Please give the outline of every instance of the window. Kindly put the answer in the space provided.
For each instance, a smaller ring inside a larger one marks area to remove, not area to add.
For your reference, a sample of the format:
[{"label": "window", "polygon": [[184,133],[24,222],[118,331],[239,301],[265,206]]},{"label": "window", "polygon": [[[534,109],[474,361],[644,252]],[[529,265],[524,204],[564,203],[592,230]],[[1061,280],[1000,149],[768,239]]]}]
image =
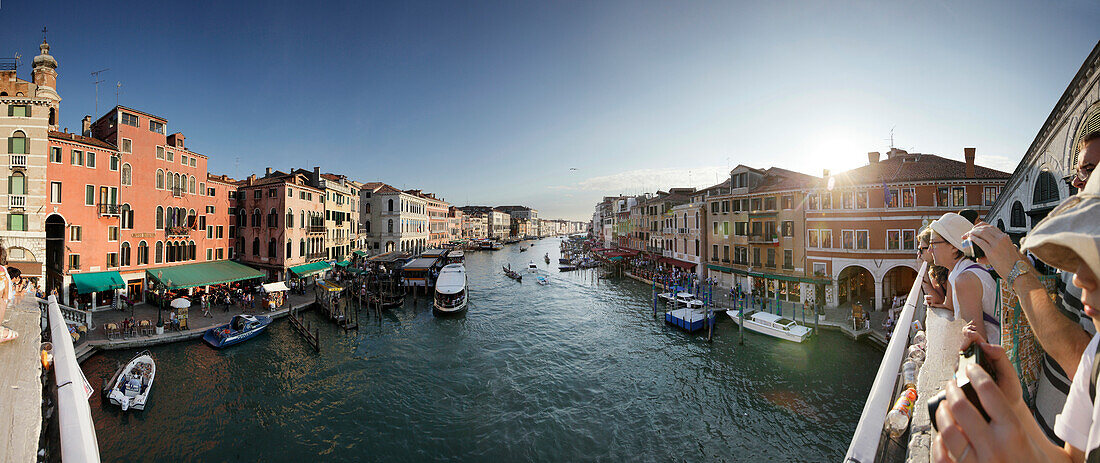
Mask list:
[{"label": "window", "polygon": [[269,239],[268,248],[268,257],[273,258],[277,257],[276,252],[276,242],[274,238]]},{"label": "window", "polygon": [[220,239],[224,238],[223,237],[224,226],[220,225],[217,225],[215,229],[215,238]]},{"label": "window", "polygon": [[119,241],[119,227],[115,226],[108,226],[108,241]]},{"label": "window", "polygon": [[70,241],[75,242],[80,242],[82,239],[82,226],[72,225],[70,227]]},{"label": "window", "polygon": [[746,234],[747,222],[735,222],[735,235],[740,236],[745,236]]},{"label": "window", "polygon": [[856,233],[856,245],[857,249],[868,249],[868,238],[869,232],[866,230],[857,230]]},{"label": "window", "polygon": [[288,197],[293,198],[293,189],[289,188],[287,188]]},{"label": "window", "polygon": [[51,182],[50,203],[61,203],[61,197],[62,199],[61,190],[62,186],[61,182]]},{"label": "window", "polygon": [[1059,194],[1057,182],[1052,174],[1048,171],[1041,171],[1037,178],[1033,193],[1033,204],[1042,204],[1059,200]]},{"label": "window", "polygon": [[181,164],[185,166],[188,164],[188,156],[186,155],[181,155]]},{"label": "window", "polygon": [[133,211],[129,204],[124,204],[119,208],[120,220],[120,224],[123,229],[133,229]]},{"label": "window", "polygon": [[884,201],[886,207],[893,208],[897,208],[900,200],[899,195],[899,190],[895,188],[891,188],[886,190]]},{"label": "window", "polygon": [[164,208],[158,205],[156,209],[155,226],[156,229],[164,229]]},{"label": "window", "polygon": [[774,268],[775,266],[775,248],[767,248],[767,257],[766,266]]},{"label": "window", "polygon": [[118,253],[111,252],[106,254],[107,267],[119,267],[119,257]]},{"label": "window", "polygon": [[784,250],[784,258],[783,269],[793,269],[793,250]]},{"label": "window", "polygon": [[91,168],[95,168],[96,166],[96,157],[94,152],[87,152],[86,155],[86,167]]},{"label": "window", "polygon": [[842,233],[843,249],[854,249],[854,230],[843,230]]},{"label": "window", "polygon": [[783,237],[793,237],[794,228],[793,225],[793,221],[783,221],[781,225],[781,232]]},{"label": "window", "polygon": [[[132,183],[132,170],[130,164],[127,163],[122,166],[121,177],[121,181],[122,185],[126,186],[130,186]],[[112,159],[116,159],[113,156]]]},{"label": "window", "polygon": [[730,210],[730,206],[729,201],[722,201],[721,204],[721,212],[724,213],[728,213]]},{"label": "window", "polygon": [[148,264],[148,246],[145,241],[141,241],[138,246],[137,255],[137,265],[144,265]]},{"label": "window", "polygon": [[719,259],[719,252],[718,245],[713,243],[712,248],[711,260],[717,262]]},{"label": "window", "polygon": [[163,254],[164,252],[163,247],[163,243],[158,240],[155,244],[155,263],[159,264],[163,262]]},{"label": "window", "polygon": [[936,197],[936,207],[950,207],[949,197],[949,193],[950,189],[946,187],[937,188]]},{"label": "window", "polygon": [[1019,201],[1015,201],[1013,205],[1011,210],[1010,223],[1010,227],[1022,228],[1026,226],[1026,218],[1024,210],[1022,205]]},{"label": "window", "polygon": [[759,198],[752,198],[751,201],[751,210],[753,211],[757,211],[761,210],[761,199]]},{"label": "window", "polygon": [[781,205],[782,204],[782,209],[793,209],[793,195],[786,195],[782,197]]},{"label": "window", "polygon": [[299,244],[299,256],[301,257],[305,257],[306,253],[306,247],[305,240],[301,239]]},{"label": "window", "polygon": [[192,176],[190,178],[189,176],[188,188],[188,192],[193,195],[196,191],[196,177]]},{"label": "window", "polygon": [[71,165],[78,166],[83,166],[84,163],[83,152],[79,150],[71,150]]},{"label": "window", "polygon": [[764,200],[765,210],[772,211],[776,210],[776,198],[774,197],[765,197]]},{"label": "window", "polygon": [[120,148],[122,153],[132,153],[132,140],[126,138],[122,138]]},{"label": "window", "polygon": [[129,125],[134,127],[138,127],[138,116],[124,112],[123,112],[121,116],[121,124]]},{"label": "window", "polygon": [[95,203],[95,185],[86,185],[85,194],[85,206],[93,206]]},{"label": "window", "polygon": [[79,270],[81,268],[80,263],[80,254],[70,254],[68,259],[69,269]]},{"label": "window", "polygon": [[174,162],[174,152],[169,151],[167,152],[166,153],[166,160],[170,162]]},{"label": "window", "polygon": [[833,248],[832,241],[832,230],[828,229],[820,230],[821,246],[823,248]]},{"label": "window", "polygon": [[952,207],[965,207],[966,203],[965,198],[965,188],[960,186],[956,187],[952,187],[951,190]]},{"label": "window", "polygon": [[294,215],[292,209],[288,209],[287,211],[286,218],[286,228],[294,228]]},{"label": "window", "polygon": [[808,230],[808,240],[807,247],[815,248],[819,246],[819,234],[818,230]]},{"label": "window", "polygon": [[820,262],[814,262],[812,265],[814,274],[820,275],[824,275],[827,271],[827,267],[826,263]]},{"label": "window", "polygon": [[901,190],[902,200],[902,207],[906,207],[908,208],[915,207],[915,192],[913,188],[906,188]]},{"label": "window", "polygon": [[856,193],[856,208],[869,208],[868,191],[860,191]]},{"label": "window", "polygon": [[22,213],[13,213],[8,215],[8,231],[27,231],[26,216]]},{"label": "window", "polygon": [[164,147],[158,146],[156,148],[156,158],[159,159],[165,159],[165,151]]},{"label": "window", "polygon": [[62,163],[62,149],[59,147],[51,147],[50,154],[50,162],[55,163]]},{"label": "window", "polygon": [[8,194],[13,195],[26,195],[26,184],[24,175],[20,172],[15,172],[8,178]]},{"label": "window", "polygon": [[121,266],[130,266],[131,249],[130,245],[127,241],[121,244]]},{"label": "window", "polygon": [[994,186],[987,186],[983,188],[983,206],[991,206],[995,203],[998,193],[998,187]]},{"label": "window", "polygon": [[916,230],[902,230],[902,248],[906,250],[915,250],[915,242]]},{"label": "window", "polygon": [[729,235],[729,229],[730,231],[729,222],[727,221],[723,221],[722,224],[722,233],[723,235],[728,237]]},{"label": "window", "polygon": [[149,130],[156,133],[164,134],[164,124],[160,122],[151,120],[149,122]]},{"label": "window", "polygon": [[821,209],[832,209],[832,192],[825,192],[820,197],[820,201]]},{"label": "window", "polygon": [[191,158],[188,165],[191,167],[196,167],[196,158],[192,157]]},{"label": "window", "polygon": [[901,235],[900,230],[887,230],[887,249],[892,250],[898,250],[902,247],[900,245]]},{"label": "window", "polygon": [[761,264],[760,252],[760,248],[753,248],[753,265],[756,266],[760,266]]},{"label": "window", "polygon": [[258,237],[254,237],[252,244],[252,255],[255,256],[259,256],[259,246],[260,246]]},{"label": "window", "polygon": [[842,209],[850,209],[854,208],[854,192],[848,191],[842,193]]},{"label": "window", "polygon": [[9,105],[8,110],[10,117],[30,117],[31,113],[30,106],[28,105]]},{"label": "window", "polygon": [[222,248],[217,248],[215,252],[215,259],[218,260],[223,260],[224,258],[224,249]]},{"label": "window", "polygon": [[206,260],[211,261],[209,260],[213,260],[213,249],[211,248],[207,248],[206,251]]}]

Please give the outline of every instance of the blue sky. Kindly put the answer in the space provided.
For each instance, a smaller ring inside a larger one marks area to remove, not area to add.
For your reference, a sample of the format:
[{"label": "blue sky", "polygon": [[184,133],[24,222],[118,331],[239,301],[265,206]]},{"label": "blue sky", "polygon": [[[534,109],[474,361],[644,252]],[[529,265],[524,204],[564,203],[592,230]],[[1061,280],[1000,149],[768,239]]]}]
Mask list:
[{"label": "blue sky", "polygon": [[102,68],[99,113],[114,105],[116,83],[122,81],[119,103],[168,118],[170,130],[184,132],[191,148],[210,157],[210,171],[238,177],[271,168],[319,167],[357,179],[436,192],[455,204],[524,204],[539,209],[544,217],[586,219],[601,195],[710,184],[731,166],[781,167],[819,175],[824,167],[837,171],[865,164],[867,151],[886,151],[892,128],[897,147],[961,159],[963,146],[977,147],[979,163],[1011,171],[1099,36],[1100,2],[1081,0],[1062,2],[859,2],[388,2],[70,2],[2,0],[0,12],[0,57],[21,53],[25,79],[46,25],[58,64],[62,125],[77,130],[82,116],[95,112],[91,72]]}]

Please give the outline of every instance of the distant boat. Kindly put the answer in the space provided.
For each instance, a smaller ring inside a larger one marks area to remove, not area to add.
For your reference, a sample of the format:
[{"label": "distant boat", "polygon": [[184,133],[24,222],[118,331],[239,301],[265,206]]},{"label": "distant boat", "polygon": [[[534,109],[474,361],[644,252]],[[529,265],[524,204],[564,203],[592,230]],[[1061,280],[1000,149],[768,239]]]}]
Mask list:
[{"label": "distant boat", "polygon": [[124,412],[130,409],[144,410],[155,377],[156,367],[150,352],[146,350],[139,353],[124,366],[116,372],[105,389],[110,404],[119,405]]},{"label": "distant boat", "polygon": [[548,264],[550,263],[550,259],[547,252],[547,254],[544,257],[545,263]]},{"label": "distant boat", "polygon": [[541,285],[549,285],[550,283],[549,278],[544,275],[540,274],[536,276],[537,283]]},{"label": "distant boat", "polygon": [[271,323],[272,319],[268,316],[243,314],[234,316],[229,323],[219,326],[207,330],[203,337],[204,341],[213,347],[220,349],[226,347],[245,341],[259,334]]},{"label": "distant boat", "polygon": [[[810,328],[800,325],[796,321],[766,312],[755,312],[744,318],[744,324],[747,329],[781,339],[800,343],[807,339],[812,332]],[[736,323],[741,324],[740,310],[727,310],[726,312]]]},{"label": "distant boat", "polygon": [[468,301],[468,281],[464,264],[448,264],[441,269],[435,287],[435,293],[433,305],[434,313],[439,314],[450,314],[463,312],[467,309]]},{"label": "distant boat", "polygon": [[577,270],[577,267],[572,265],[559,265],[559,271],[562,272],[572,271]]},{"label": "distant boat", "polygon": [[508,277],[520,282],[522,281],[522,275],[521,275],[517,272],[512,270],[508,267],[502,267],[504,272]]},{"label": "distant boat", "polygon": [[535,273],[537,273],[538,269],[537,265],[532,261],[530,261],[528,266],[527,268],[528,272]]}]

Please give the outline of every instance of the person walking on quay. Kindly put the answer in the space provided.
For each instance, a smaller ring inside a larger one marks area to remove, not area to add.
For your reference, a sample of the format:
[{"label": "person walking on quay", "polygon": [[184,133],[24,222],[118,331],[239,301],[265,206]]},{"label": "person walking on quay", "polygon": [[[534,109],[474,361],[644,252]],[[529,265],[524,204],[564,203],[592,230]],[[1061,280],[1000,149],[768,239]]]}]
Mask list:
[{"label": "person walking on quay", "polygon": [[5,315],[14,291],[13,285],[6,269],[8,264],[6,248],[0,245],[0,345],[16,339],[21,335],[15,330],[4,326],[3,323],[6,322]]},{"label": "person walking on quay", "polygon": [[209,309],[209,305],[207,301],[207,297],[205,294],[199,296],[199,304],[203,311],[203,316],[212,318],[212,314],[211,314]]}]

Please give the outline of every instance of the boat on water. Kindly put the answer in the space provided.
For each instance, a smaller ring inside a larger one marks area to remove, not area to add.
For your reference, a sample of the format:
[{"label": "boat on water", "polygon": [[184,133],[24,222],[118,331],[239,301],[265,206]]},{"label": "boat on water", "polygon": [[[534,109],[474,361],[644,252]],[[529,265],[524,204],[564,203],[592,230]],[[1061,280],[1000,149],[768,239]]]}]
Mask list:
[{"label": "boat on water", "polygon": [[452,314],[466,311],[468,303],[468,281],[464,265],[455,263],[444,266],[440,271],[436,281],[433,308],[433,314]]},{"label": "boat on water", "polygon": [[549,277],[547,275],[539,274],[537,275],[536,276],[536,280],[538,284],[543,285],[549,285],[550,283]]},{"label": "boat on water", "polygon": [[536,264],[532,261],[530,261],[528,266],[527,268],[528,272],[532,273],[536,273],[538,272],[538,268]]},{"label": "boat on water", "polygon": [[520,250],[518,251],[522,252],[526,252],[528,248],[522,247],[518,249]]},{"label": "boat on water", "polygon": [[493,250],[500,250],[503,248],[503,244],[499,242],[490,242],[490,249]]},{"label": "boat on water", "polygon": [[502,266],[503,270],[506,276],[520,282],[522,281],[522,276],[518,272],[514,271],[508,266]]},{"label": "boat on water", "polygon": [[156,366],[150,352],[146,350],[139,353],[124,366],[116,372],[104,390],[110,403],[121,407],[124,412],[130,409],[143,410],[147,402],[156,372]]},{"label": "boat on water", "polygon": [[703,301],[697,298],[691,293],[681,291],[676,293],[668,292],[659,293],[658,297],[667,302],[674,302],[689,308],[701,308],[705,305]]},{"label": "boat on water", "polygon": [[[785,318],[778,315],[765,312],[754,312],[744,318],[744,328],[781,339],[801,343],[811,335],[812,329],[804,326],[791,319]],[[741,315],[739,310],[729,310],[725,312],[737,323],[741,325]]]},{"label": "boat on water", "polygon": [[550,264],[551,261],[547,253],[544,257],[545,262],[546,264]]},{"label": "boat on water", "polygon": [[559,264],[571,264],[572,260],[569,258],[559,258]]},{"label": "boat on water", "polygon": [[562,272],[572,271],[577,270],[577,267],[572,265],[559,265],[559,271]]},{"label": "boat on water", "polygon": [[203,340],[208,344],[216,348],[224,348],[247,340],[259,334],[271,323],[272,319],[268,316],[258,315],[243,314],[234,316],[229,323],[209,329],[203,336]]}]

